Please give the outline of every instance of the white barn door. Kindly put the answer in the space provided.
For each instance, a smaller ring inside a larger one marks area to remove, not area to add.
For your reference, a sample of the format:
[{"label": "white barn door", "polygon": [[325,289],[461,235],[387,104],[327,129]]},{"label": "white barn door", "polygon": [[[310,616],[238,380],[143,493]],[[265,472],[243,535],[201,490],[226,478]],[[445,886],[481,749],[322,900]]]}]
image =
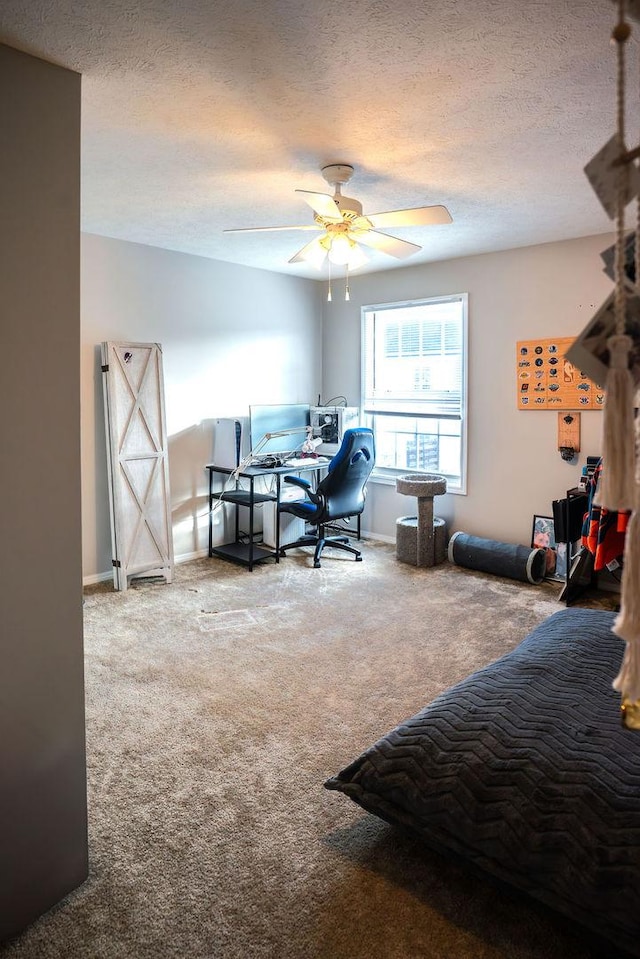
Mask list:
[{"label": "white barn door", "polygon": [[172,581],[174,564],[170,506],[169,477],[161,344],[147,344],[103,342],[102,347],[102,362],[113,560],[114,588],[126,591],[129,577],[145,573],[164,576],[168,584]]}]

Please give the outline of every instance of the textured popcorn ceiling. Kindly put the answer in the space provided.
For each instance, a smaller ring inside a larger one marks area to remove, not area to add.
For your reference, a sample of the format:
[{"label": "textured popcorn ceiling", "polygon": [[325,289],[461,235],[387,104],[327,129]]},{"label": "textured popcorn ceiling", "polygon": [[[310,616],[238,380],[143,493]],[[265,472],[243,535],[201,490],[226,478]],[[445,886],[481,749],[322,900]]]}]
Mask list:
[{"label": "textured popcorn ceiling", "polygon": [[[312,214],[294,188],[330,192],[318,169],[328,162],[350,162],[357,171],[344,192],[359,199],[367,212],[443,203],[454,217],[453,225],[388,230],[425,248],[406,262],[372,252],[367,271],[603,232],[612,228],[581,170],[614,130],[614,52],[609,42],[616,7],[606,0],[260,0],[1,0],[0,41],[83,74],[82,218],[85,231],[278,271],[318,277],[314,267],[286,261],[316,234],[298,231],[225,236],[223,228],[312,223]],[[633,115],[629,143],[637,144],[637,119]]]}]

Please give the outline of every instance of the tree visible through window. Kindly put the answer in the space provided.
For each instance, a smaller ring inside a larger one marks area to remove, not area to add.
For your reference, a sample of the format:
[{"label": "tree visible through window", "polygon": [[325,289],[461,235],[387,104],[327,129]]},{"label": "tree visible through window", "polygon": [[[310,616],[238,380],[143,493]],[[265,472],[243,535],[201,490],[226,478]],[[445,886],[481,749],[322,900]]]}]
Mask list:
[{"label": "tree visible through window", "polygon": [[464,492],[466,488],[465,463],[467,301],[466,293],[408,303],[363,308],[363,387],[362,406],[367,424],[374,430],[376,441],[376,473],[391,475],[412,470],[437,473],[447,476],[449,490]]}]

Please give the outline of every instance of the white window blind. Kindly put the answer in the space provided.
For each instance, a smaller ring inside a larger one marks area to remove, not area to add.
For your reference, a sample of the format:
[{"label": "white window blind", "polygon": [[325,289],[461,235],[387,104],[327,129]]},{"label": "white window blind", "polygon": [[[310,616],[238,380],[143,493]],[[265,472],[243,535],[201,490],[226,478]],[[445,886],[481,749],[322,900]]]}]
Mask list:
[{"label": "white window blind", "polygon": [[466,487],[465,465],[466,457],[466,384],[467,294],[363,308],[363,384],[362,407],[368,423],[376,435],[376,473],[390,476],[411,470],[437,472],[447,476],[449,490],[463,492]]}]

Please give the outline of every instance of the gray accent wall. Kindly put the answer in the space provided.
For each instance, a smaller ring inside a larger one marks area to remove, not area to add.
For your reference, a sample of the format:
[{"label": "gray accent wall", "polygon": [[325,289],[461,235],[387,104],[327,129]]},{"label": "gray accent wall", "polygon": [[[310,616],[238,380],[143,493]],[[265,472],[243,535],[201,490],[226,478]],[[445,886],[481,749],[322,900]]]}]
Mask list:
[{"label": "gray accent wall", "polygon": [[[533,513],[551,515],[551,502],[576,485],[587,455],[600,455],[602,418],[600,410],[581,412],[582,450],[574,463],[563,462],[557,447],[557,410],[518,410],[516,403],[516,341],[524,339],[577,336],[612,289],[612,282],[604,275],[600,253],[613,242],[612,234],[593,236],[351,277],[349,303],[335,294],[339,283],[334,283],[334,302],[324,304],[323,396],[346,395],[349,405],[360,405],[360,341],[361,307],[455,293],[468,293],[469,334],[467,495],[448,494],[435,500],[435,513],[447,520],[450,533],[459,530],[512,543],[530,544]],[[371,481],[362,527],[395,542],[396,518],[416,513],[415,499],[397,494],[394,484]]]},{"label": "gray accent wall", "polygon": [[[600,455],[602,412],[582,411],[582,449],[575,463],[563,462],[557,449],[557,412],[516,410],[515,343],[520,339],[578,335],[613,286],[602,270],[600,254],[614,239],[606,234],[350,277],[351,301],[342,300],[340,280],[334,281],[333,302],[326,303],[326,282],[307,280],[112,239],[82,235],[82,405],[84,581],[88,582],[109,575],[110,544],[102,397],[96,346],[105,338],[163,343],[171,476],[174,543],[177,560],[203,553],[206,543],[206,489],[203,465],[210,460],[214,418],[246,414],[250,403],[309,402],[345,394],[349,405],[360,406],[360,306],[454,293],[469,293],[469,382],[467,495],[448,494],[436,500],[436,513],[447,520],[450,532],[457,529],[510,542],[530,543],[532,514],[550,515],[552,501],[575,484],[587,455]],[[397,518],[415,511],[415,502],[396,493],[395,483],[370,482],[362,529],[394,542]]]},{"label": "gray accent wall", "polygon": [[0,378],[0,445],[2,460],[0,507],[1,556],[0,725],[0,939],[11,937],[85,880],[88,870],[83,672],[80,473],[79,254],[80,170],[80,75],[0,45],[0,292],[2,363]]},{"label": "gray accent wall", "polygon": [[[214,421],[221,417],[247,416],[250,404],[315,403],[321,386],[322,350],[322,320],[321,285],[313,281],[115,239],[82,234],[82,452],[84,576],[87,583],[112,575],[103,400],[98,346],[102,341],[157,342],[162,345],[169,455],[172,525],[176,562],[203,554],[207,545],[208,526],[206,463],[212,460]],[[223,531],[216,527],[215,538],[224,539]],[[216,524],[222,523],[222,510],[216,514]]]}]

